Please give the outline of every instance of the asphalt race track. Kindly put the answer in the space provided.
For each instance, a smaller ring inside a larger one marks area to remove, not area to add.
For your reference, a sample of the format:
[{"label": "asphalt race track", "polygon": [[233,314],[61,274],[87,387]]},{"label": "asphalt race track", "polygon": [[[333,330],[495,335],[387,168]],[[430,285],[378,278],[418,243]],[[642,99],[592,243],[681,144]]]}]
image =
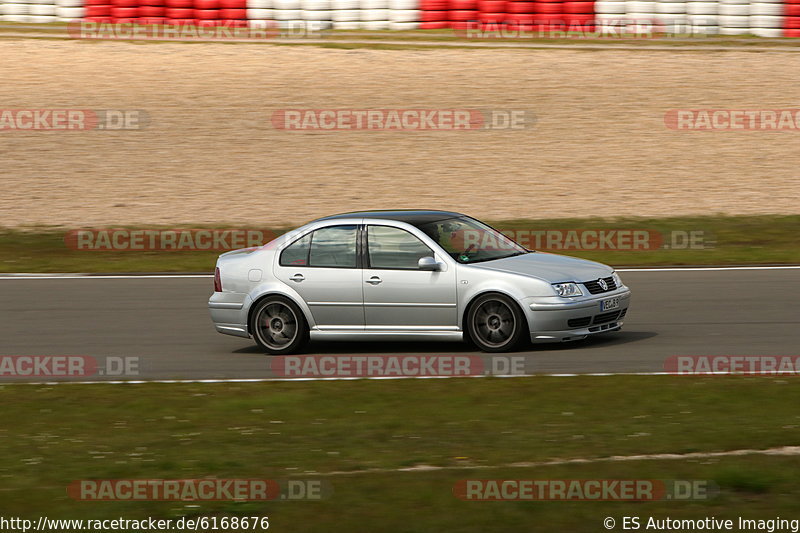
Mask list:
[{"label": "asphalt race track", "polygon": [[[0,279],[3,308],[0,314],[0,355],[84,355],[99,358],[138,357],[138,376],[96,376],[80,380],[274,378],[269,368],[271,358],[262,354],[250,340],[216,334],[209,318],[206,303],[212,288],[211,278],[146,278],[100,279],[90,277],[63,279]],[[585,341],[555,345],[538,345],[512,355],[524,356],[526,374],[663,372],[665,358],[674,355],[800,355],[800,270],[794,269],[745,270],[620,271],[634,295],[623,331]],[[465,344],[436,342],[424,343],[339,343],[309,344],[305,354],[480,354]],[[4,377],[0,381],[52,381],[41,377]]]}]

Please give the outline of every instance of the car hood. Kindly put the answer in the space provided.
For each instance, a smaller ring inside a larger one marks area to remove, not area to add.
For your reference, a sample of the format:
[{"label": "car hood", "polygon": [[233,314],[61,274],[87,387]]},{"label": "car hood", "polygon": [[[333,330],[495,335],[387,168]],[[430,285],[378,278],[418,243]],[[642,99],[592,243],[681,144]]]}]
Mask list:
[{"label": "car hood", "polygon": [[476,268],[506,272],[535,277],[554,283],[574,281],[579,282],[595,280],[601,277],[609,277],[614,270],[610,267],[600,263],[572,257],[541,252],[534,252],[526,254],[482,263],[476,263],[470,266]]}]

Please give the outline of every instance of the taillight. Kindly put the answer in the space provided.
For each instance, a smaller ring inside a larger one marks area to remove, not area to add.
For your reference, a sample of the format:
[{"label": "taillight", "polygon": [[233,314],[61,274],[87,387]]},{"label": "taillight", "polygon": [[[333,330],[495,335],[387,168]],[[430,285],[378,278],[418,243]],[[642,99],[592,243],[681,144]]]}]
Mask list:
[{"label": "taillight", "polygon": [[214,282],[214,291],[217,292],[222,292],[222,287],[220,271],[219,267],[215,267]]}]

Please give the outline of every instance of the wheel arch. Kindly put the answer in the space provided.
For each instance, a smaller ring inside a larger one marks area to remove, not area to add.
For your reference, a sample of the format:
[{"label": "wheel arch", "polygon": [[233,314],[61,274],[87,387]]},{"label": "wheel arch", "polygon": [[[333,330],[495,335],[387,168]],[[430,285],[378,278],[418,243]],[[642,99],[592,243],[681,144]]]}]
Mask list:
[{"label": "wheel arch", "polygon": [[517,298],[512,293],[494,288],[488,288],[478,292],[471,296],[469,300],[465,306],[460,318],[461,322],[461,328],[466,336],[468,333],[468,314],[474,304],[479,298],[488,294],[497,294],[502,295],[510,299],[514,304],[523,317],[527,325],[529,331],[531,326],[528,315]]},{"label": "wheel arch", "polygon": [[246,319],[246,329],[248,334],[252,336],[251,325],[254,312],[260,302],[272,296],[280,296],[289,300],[297,306],[300,310],[308,328],[313,327],[314,323],[311,317],[310,312],[304,302],[283,291],[275,290],[269,290],[258,295],[248,307]]}]

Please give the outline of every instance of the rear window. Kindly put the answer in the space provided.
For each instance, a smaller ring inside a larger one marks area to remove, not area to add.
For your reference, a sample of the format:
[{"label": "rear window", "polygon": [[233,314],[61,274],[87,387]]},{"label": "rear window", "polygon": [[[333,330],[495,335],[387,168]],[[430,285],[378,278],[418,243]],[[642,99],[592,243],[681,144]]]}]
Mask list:
[{"label": "rear window", "polygon": [[296,241],[282,251],[279,263],[282,266],[307,266],[311,239],[311,234],[307,234]]}]

